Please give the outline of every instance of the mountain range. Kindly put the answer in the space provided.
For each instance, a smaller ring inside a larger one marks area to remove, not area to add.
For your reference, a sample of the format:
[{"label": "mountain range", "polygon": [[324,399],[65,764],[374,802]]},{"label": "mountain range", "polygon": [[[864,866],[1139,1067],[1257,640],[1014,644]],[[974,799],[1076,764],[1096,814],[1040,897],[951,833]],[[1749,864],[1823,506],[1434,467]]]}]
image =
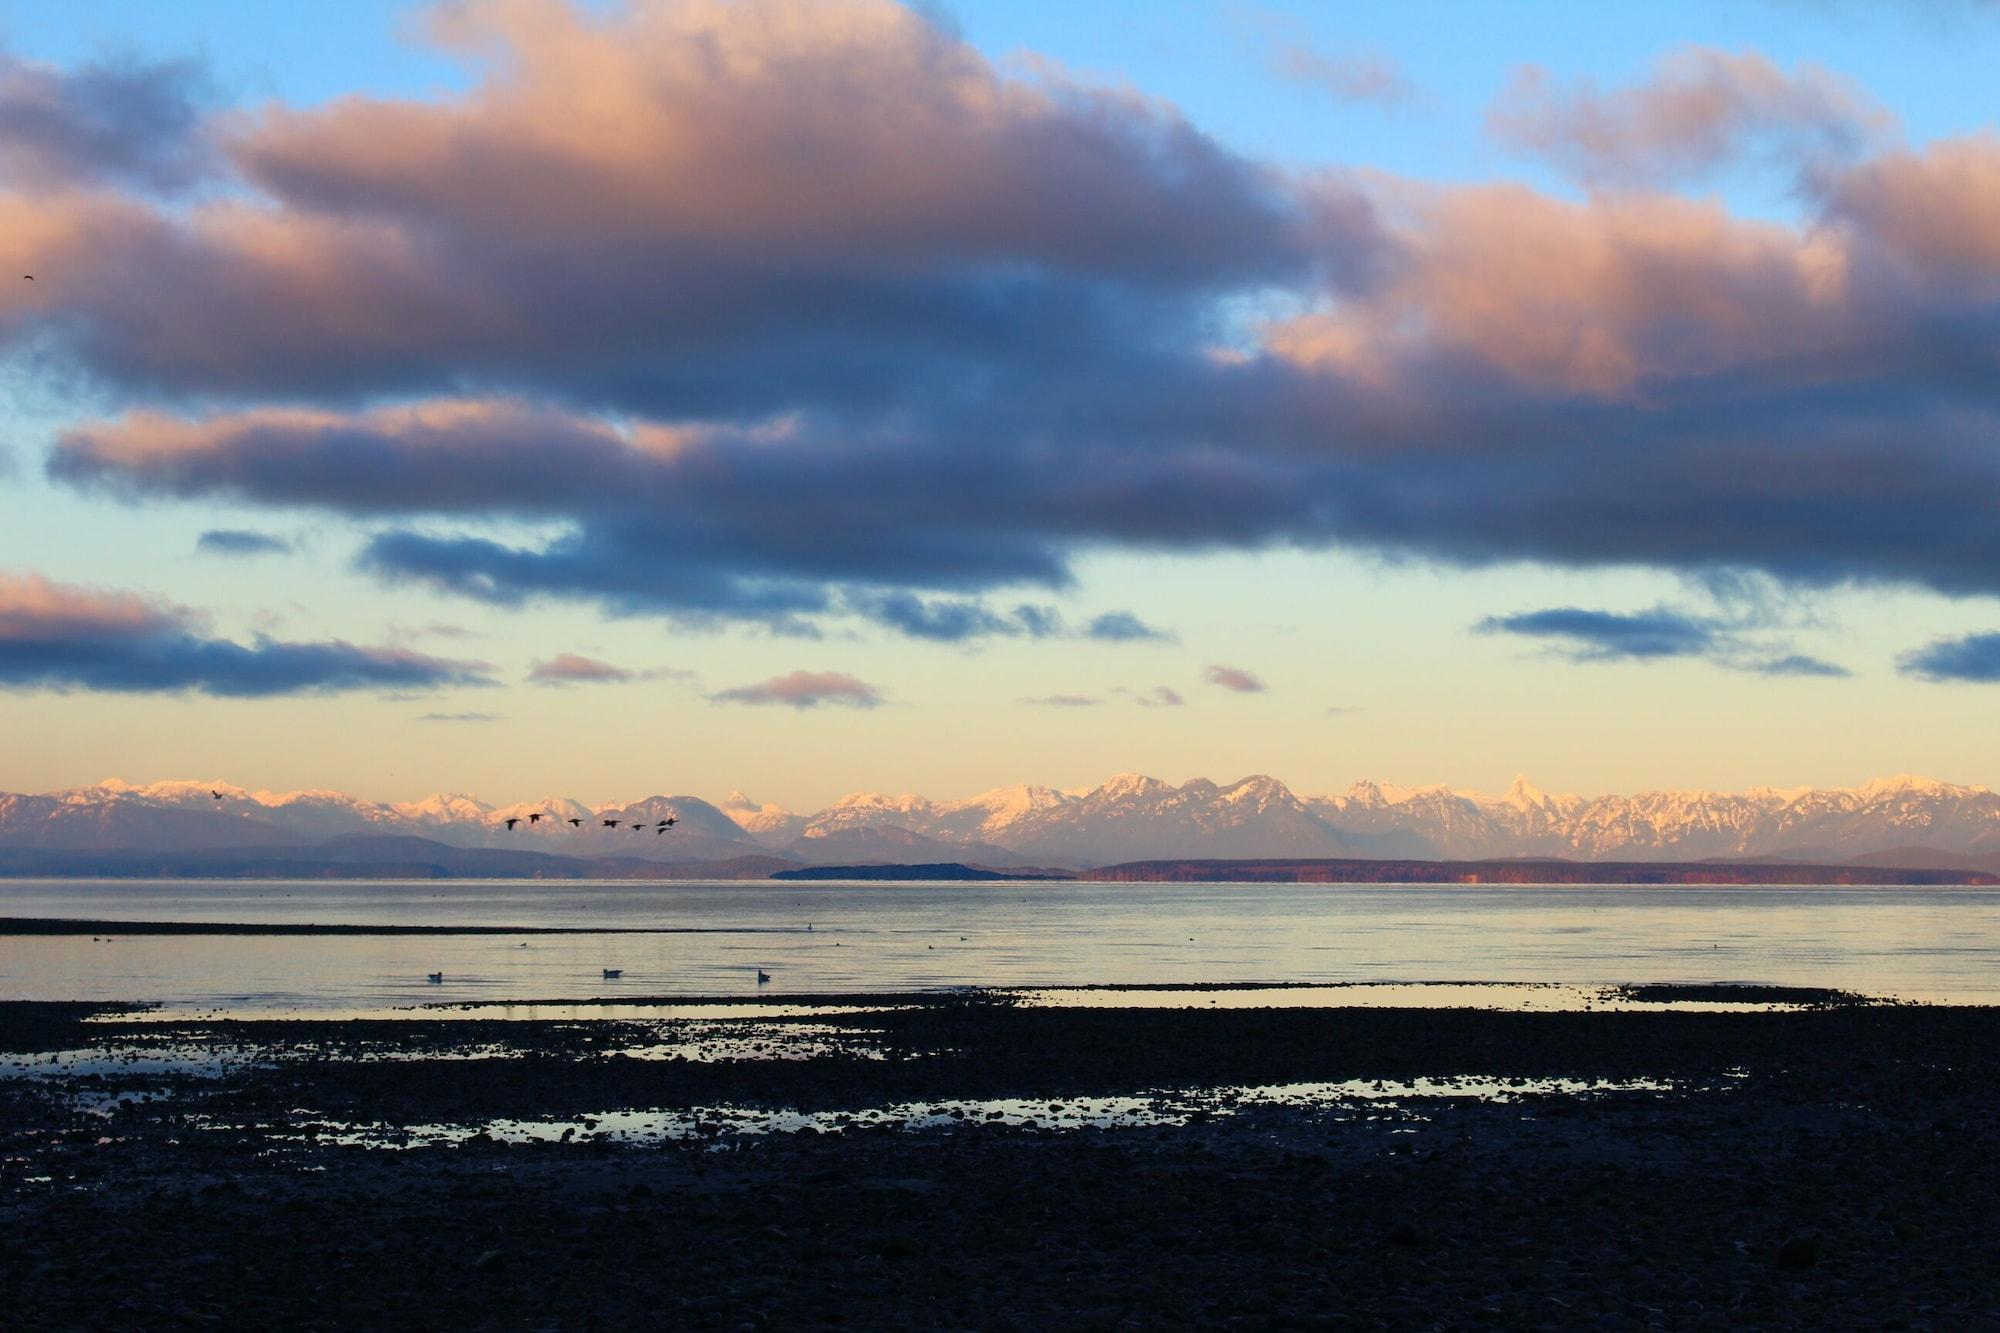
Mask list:
[{"label": "mountain range", "polygon": [[[355,835],[421,838],[453,846],[685,864],[774,855],[807,865],[954,861],[995,868],[1084,867],[1151,858],[1354,857],[1440,859],[1550,857],[1589,860],[1759,860],[2000,869],[2000,793],[1905,775],[1850,788],[1648,792],[1590,797],[1545,794],[1519,779],[1502,795],[1362,782],[1337,795],[1303,795],[1262,774],[1224,785],[1198,778],[1179,785],[1125,773],[1086,791],[1017,784],[956,801],[858,792],[814,813],[793,812],[732,793],[718,804],[687,794],[592,806],[563,796],[496,806],[466,795],[437,795],[405,804],[376,802],[333,791],[263,792],[217,782],[104,783],[42,794],[0,794],[0,849],[87,852],[301,847]],[[670,815],[678,821],[666,834],[655,830]]]}]

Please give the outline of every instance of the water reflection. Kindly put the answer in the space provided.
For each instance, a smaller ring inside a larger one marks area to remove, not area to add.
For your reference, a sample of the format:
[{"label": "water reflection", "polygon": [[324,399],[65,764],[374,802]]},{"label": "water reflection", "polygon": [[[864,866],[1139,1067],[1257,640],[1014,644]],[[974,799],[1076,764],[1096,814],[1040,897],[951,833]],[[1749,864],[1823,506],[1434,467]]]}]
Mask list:
[{"label": "water reflection", "polygon": [[2000,892],[1993,889],[1240,885],[445,882],[396,883],[86,882],[14,880],[0,883],[0,915],[192,920],[728,929],[758,933],[658,935],[228,937],[0,937],[0,998],[158,1000],[180,1009],[217,1005],[235,1012],[375,1009],[443,1000],[610,1000],[654,996],[756,996],[759,969],[773,978],[764,991],[793,995],[907,991],[967,986],[1052,987],[1113,983],[1512,981],[1576,983],[1756,981],[1957,1002],[2000,1002]]}]

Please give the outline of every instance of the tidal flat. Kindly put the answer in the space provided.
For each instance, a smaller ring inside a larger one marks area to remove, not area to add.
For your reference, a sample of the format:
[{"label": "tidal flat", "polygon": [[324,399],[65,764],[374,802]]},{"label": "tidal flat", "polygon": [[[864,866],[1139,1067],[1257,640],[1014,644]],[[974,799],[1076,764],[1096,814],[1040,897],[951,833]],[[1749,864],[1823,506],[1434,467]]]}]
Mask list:
[{"label": "tidal flat", "polygon": [[1004,992],[802,997],[759,1005],[663,999],[660,1017],[569,1007],[550,1019],[410,1012],[383,1018],[174,1018],[100,1005],[0,1004],[0,1303],[13,1327],[932,1328],[1972,1328],[2000,1320],[2000,1009],[1875,1003],[1837,992],[1761,988],[1755,995],[1648,987],[1645,1010],[1272,1005],[1061,1004]]}]

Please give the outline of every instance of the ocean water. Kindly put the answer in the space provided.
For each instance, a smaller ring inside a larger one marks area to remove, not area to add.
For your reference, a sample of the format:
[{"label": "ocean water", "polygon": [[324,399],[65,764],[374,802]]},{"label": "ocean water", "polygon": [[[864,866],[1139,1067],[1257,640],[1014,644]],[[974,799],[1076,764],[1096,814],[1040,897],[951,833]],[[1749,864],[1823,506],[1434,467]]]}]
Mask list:
[{"label": "ocean water", "polygon": [[146,920],[652,929],[691,933],[439,936],[119,936],[0,936],[0,998],[121,1000],[255,1012],[474,1001],[893,992],[971,986],[1043,987],[1248,982],[1736,982],[1833,987],[1931,1002],[2000,1004],[2000,890],[1979,888],[1416,886],[1027,883],[953,884],[512,881],[322,882],[0,880],[0,916]]}]

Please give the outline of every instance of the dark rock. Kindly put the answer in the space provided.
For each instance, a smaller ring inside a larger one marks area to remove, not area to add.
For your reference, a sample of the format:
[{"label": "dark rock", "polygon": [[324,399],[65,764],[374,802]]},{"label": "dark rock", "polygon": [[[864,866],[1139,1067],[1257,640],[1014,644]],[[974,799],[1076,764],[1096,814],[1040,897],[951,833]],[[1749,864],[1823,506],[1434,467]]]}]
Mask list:
[{"label": "dark rock", "polygon": [[1823,1245],[1821,1236],[1809,1233],[1789,1237],[1778,1246],[1773,1255],[1773,1262],[1778,1268],[1795,1271],[1807,1269],[1815,1265],[1822,1258]]}]

